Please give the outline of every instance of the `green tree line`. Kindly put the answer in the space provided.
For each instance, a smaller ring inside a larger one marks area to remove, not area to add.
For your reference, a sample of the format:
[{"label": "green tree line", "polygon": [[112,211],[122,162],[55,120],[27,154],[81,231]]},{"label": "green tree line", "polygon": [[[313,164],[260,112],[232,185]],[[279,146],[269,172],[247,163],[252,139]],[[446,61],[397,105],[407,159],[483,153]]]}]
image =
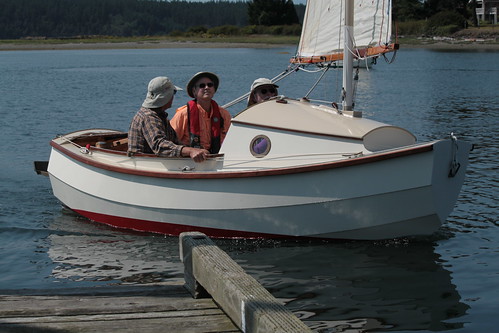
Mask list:
[{"label": "green tree line", "polygon": [[81,35],[143,36],[150,35],[164,35],[176,30],[184,31],[190,27],[198,25],[209,27],[225,25],[243,26],[247,25],[247,4],[243,2],[215,1],[209,2],[165,1],[130,0],[0,0],[0,38],[6,39],[30,36],[65,37]]},{"label": "green tree line", "polygon": [[398,32],[402,35],[448,35],[471,25],[477,25],[475,12],[476,4],[476,0],[398,0],[394,2],[393,16],[398,25]]},{"label": "green tree line", "polygon": [[[216,32],[226,34],[262,33],[299,34],[305,9],[304,5],[294,5],[292,0],[215,1],[201,2],[146,0],[0,0],[0,39],[15,39],[27,37],[42,37],[57,38],[81,36],[153,36],[192,33],[203,33],[211,29]],[[464,27],[474,16],[472,4],[477,0],[459,0],[396,0],[394,4],[394,17],[401,25],[402,33],[412,34],[436,33],[442,26],[457,29]],[[281,26],[277,29],[261,29],[266,26]],[[282,28],[289,26],[293,28]]]}]

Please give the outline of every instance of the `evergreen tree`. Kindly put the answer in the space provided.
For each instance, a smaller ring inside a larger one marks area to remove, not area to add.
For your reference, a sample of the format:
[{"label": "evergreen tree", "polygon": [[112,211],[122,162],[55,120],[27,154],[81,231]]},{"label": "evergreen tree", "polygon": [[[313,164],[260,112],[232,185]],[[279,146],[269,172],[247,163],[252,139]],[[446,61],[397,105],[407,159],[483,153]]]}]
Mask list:
[{"label": "evergreen tree", "polygon": [[451,12],[453,11],[459,13],[464,19],[469,17],[468,7],[467,9],[468,0],[426,0],[424,3],[424,7],[426,11],[427,16],[430,17],[438,13],[446,11]]},{"label": "evergreen tree", "polygon": [[298,17],[292,0],[254,0],[248,3],[248,20],[251,25],[263,25],[267,26],[276,25],[290,25],[299,23]]},{"label": "evergreen tree", "polygon": [[423,3],[419,0],[399,0],[393,3],[393,17],[395,21],[400,21],[400,22],[412,20],[420,20],[425,18],[425,13]]}]

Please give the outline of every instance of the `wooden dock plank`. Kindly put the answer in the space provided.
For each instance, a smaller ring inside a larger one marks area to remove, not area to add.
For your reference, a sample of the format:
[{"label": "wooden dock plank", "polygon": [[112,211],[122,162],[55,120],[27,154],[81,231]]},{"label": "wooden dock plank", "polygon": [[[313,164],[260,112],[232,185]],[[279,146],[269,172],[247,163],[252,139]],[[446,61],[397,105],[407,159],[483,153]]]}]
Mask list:
[{"label": "wooden dock plank", "polygon": [[38,333],[113,332],[125,333],[132,332],[187,332],[192,333],[201,332],[292,333],[311,332],[311,329],[276,299],[252,277],[245,273],[241,267],[201,232],[182,233],[179,239],[181,258],[184,263],[184,281],[146,285],[108,286],[70,289],[30,290],[0,290],[0,332],[15,333],[34,332]]},{"label": "wooden dock plank", "polygon": [[[41,296],[0,296],[0,303],[3,307],[0,310],[0,318],[14,316],[53,316],[58,315],[69,316],[81,313],[92,314],[103,314],[138,312],[156,312],[177,311],[211,309],[218,309],[211,299],[193,300],[195,299],[184,297],[172,297],[134,296],[130,297],[126,296],[115,297],[103,296],[94,297],[70,296],[59,296],[55,297]],[[64,303],[64,307],[59,306]],[[43,307],[39,306],[43,303]]]},{"label": "wooden dock plank", "polygon": [[112,314],[108,313],[104,314],[91,314],[89,315],[85,314],[46,316],[33,316],[13,317],[9,317],[1,319],[2,323],[10,324],[29,323],[54,322],[88,321],[104,321],[136,319],[148,319],[186,317],[220,315],[224,313],[217,309],[208,309],[206,310],[198,310],[158,312],[150,312],[146,313],[138,312],[133,312]]},{"label": "wooden dock plank", "polygon": [[186,289],[179,285],[169,286],[94,288],[86,288],[74,290],[0,291],[0,332],[134,332],[156,332],[160,331],[175,332],[241,332],[212,299],[193,299]]},{"label": "wooden dock plank", "polygon": [[187,287],[196,298],[203,297],[206,291],[232,320],[241,331],[251,333],[299,333],[312,332],[310,328],[273,296],[241,267],[204,234],[197,232],[187,232],[180,235],[180,249],[181,259],[184,264],[184,277]]},{"label": "wooden dock plank", "polygon": [[187,318],[176,318],[136,319],[117,320],[107,321],[82,321],[60,322],[27,323],[19,324],[0,324],[0,331],[4,333],[24,333],[28,332],[47,333],[53,333],[94,332],[98,333],[107,332],[138,332],[142,333],[173,332],[177,333],[218,332],[234,333],[239,332],[230,321],[228,323],[225,315],[212,316],[206,317],[206,316]]}]

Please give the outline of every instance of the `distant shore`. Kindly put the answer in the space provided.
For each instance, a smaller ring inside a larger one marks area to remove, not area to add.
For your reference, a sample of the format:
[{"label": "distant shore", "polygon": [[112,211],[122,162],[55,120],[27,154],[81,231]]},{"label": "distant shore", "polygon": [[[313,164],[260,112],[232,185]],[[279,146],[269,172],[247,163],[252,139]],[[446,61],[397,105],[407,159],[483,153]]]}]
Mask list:
[{"label": "distant shore", "polygon": [[175,48],[264,48],[284,46],[288,44],[253,43],[211,42],[181,42],[159,41],[157,42],[97,42],[93,43],[81,42],[55,43],[35,43],[31,44],[27,43],[7,43],[9,44],[0,43],[0,51],[29,50],[63,50],[96,49],[152,49]]},{"label": "distant shore", "polygon": [[401,48],[418,48],[435,49],[446,50],[444,49],[453,50],[495,50],[499,51],[499,43],[492,43],[471,41],[471,42],[464,41],[450,42],[439,41],[437,42],[418,44],[414,44],[401,42],[400,44]]},{"label": "distant shore", "polygon": [[[91,42],[75,40],[70,40],[62,42],[38,41],[29,42],[24,40],[18,42],[14,41],[4,42],[0,41],[0,51],[39,50],[66,50],[119,49],[155,49],[178,48],[275,48],[285,46],[291,46],[298,45],[293,43],[237,42],[211,41],[176,41],[166,40],[144,41],[107,41]],[[499,50],[499,43],[494,43],[478,41],[430,41],[419,43],[399,41],[401,48],[419,48],[447,50]]]}]

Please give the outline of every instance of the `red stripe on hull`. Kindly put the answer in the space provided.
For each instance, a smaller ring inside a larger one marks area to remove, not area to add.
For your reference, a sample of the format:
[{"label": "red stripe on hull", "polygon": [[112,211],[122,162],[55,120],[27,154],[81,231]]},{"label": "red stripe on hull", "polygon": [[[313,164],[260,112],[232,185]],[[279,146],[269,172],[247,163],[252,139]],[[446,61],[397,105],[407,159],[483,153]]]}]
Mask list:
[{"label": "red stripe on hull", "polygon": [[136,219],[109,215],[80,210],[72,210],[77,213],[93,221],[105,224],[113,227],[133,230],[138,231],[164,234],[173,236],[177,236],[184,232],[198,231],[203,233],[210,237],[219,238],[265,238],[269,239],[284,238],[296,238],[292,236],[279,235],[260,233],[248,232],[233,230],[228,230],[212,228],[184,225],[169,223]]}]

